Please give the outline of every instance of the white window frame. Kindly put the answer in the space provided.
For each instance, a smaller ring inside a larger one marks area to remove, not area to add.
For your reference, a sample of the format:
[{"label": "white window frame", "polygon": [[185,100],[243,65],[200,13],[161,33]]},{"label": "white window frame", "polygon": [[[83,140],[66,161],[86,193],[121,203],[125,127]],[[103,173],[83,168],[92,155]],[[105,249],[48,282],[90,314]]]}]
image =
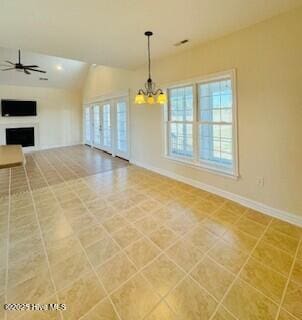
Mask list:
[{"label": "white window frame", "polygon": [[[238,179],[239,175],[238,146],[237,119],[237,96],[236,73],[236,69],[225,71],[196,78],[186,81],[176,83],[165,86],[165,90],[168,95],[169,88],[170,89],[187,86],[193,86],[193,158],[191,159],[184,157],[172,155],[170,154],[169,135],[169,130],[170,124],[168,112],[168,103],[164,105],[163,112],[164,147],[163,154],[164,158],[184,165],[228,177]],[[232,85],[232,130],[233,162],[232,171],[225,169],[220,165],[216,165],[210,162],[207,164],[205,160],[201,161],[199,158],[199,125],[201,122],[199,118],[200,108],[200,99],[198,91],[199,84],[215,81],[222,80],[225,78],[230,78]]]}]

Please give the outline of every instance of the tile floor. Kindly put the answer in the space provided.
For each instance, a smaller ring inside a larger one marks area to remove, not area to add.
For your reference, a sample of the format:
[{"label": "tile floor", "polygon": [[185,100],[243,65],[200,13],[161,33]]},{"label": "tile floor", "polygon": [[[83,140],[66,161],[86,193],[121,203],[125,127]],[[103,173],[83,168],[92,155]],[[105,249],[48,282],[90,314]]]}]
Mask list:
[{"label": "tile floor", "polygon": [[222,320],[240,319],[245,320],[266,319],[293,320],[302,319],[302,229],[266,216],[214,195],[128,164],[124,161],[83,146],[77,146],[27,154],[27,166],[0,171],[0,303],[63,303],[67,305],[67,311],[14,311],[6,312],[0,307],[0,319],[24,319],[141,320],[201,320],[205,319]]}]

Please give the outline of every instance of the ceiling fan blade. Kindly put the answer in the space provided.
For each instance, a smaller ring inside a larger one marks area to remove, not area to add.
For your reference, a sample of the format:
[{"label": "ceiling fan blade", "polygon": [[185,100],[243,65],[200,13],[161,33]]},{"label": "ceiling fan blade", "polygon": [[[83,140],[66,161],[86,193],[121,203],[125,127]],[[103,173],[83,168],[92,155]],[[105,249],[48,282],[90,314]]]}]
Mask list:
[{"label": "ceiling fan blade", "polygon": [[46,73],[47,73],[47,72],[43,70],[39,70],[35,69],[29,67],[28,69],[27,67],[24,69],[30,70],[35,72]]},{"label": "ceiling fan blade", "polygon": [[16,68],[13,67],[11,68],[1,69],[1,71],[3,71],[14,70]]},{"label": "ceiling fan blade", "polygon": [[4,61],[12,65],[14,65],[16,64],[10,61]]},{"label": "ceiling fan blade", "polygon": [[29,70],[24,69],[24,73],[28,75],[32,74],[28,71]]},{"label": "ceiling fan blade", "polygon": [[35,65],[23,65],[24,68],[39,68],[39,66]]}]

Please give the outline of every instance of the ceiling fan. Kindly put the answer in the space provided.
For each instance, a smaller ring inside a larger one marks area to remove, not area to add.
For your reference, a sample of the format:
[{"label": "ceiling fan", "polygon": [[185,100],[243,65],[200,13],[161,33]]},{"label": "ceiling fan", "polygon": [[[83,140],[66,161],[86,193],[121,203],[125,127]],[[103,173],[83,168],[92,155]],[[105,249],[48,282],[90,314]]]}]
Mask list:
[{"label": "ceiling fan", "polygon": [[1,71],[5,71],[12,70],[22,71],[26,74],[29,75],[32,73],[29,71],[44,73],[47,71],[36,69],[40,67],[36,65],[23,65],[21,62],[21,50],[18,50],[18,62],[16,63],[14,63],[10,61],[4,61],[7,63],[13,66],[5,69],[1,69]]}]

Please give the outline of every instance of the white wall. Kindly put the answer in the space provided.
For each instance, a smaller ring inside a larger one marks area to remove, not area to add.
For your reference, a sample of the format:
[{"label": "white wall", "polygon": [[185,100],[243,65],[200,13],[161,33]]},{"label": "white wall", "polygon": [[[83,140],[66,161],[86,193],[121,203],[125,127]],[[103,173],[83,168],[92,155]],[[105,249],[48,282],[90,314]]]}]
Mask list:
[{"label": "white wall", "polygon": [[[301,66],[302,48],[302,7],[295,10],[185,52],[152,62],[153,79],[161,86],[175,82],[235,68],[237,73],[239,154],[239,166],[240,178],[235,180],[197,169],[178,164],[162,157],[163,139],[162,107],[158,105],[131,105],[131,157],[133,161],[169,174],[182,177],[188,181],[194,181],[198,184],[204,184],[236,195],[238,199],[248,199],[253,203],[263,204],[264,209],[280,215],[298,217],[302,223],[302,149],[301,145],[302,131],[302,70]],[[84,95],[87,101],[93,95],[122,88],[130,88],[132,102],[137,89],[143,86],[147,76],[146,67],[136,70],[132,78],[125,78],[125,70],[106,69],[106,74],[101,69],[91,70]],[[264,187],[257,186],[257,177],[264,177]],[[106,77],[110,80],[105,87]]]},{"label": "white wall", "polygon": [[0,117],[0,126],[7,124],[34,123],[38,122],[39,130],[39,148],[49,148],[57,146],[61,146],[82,143],[82,97],[79,91],[50,88],[34,87],[8,86],[0,86],[0,99],[37,100],[37,117],[10,117],[8,118]]}]

